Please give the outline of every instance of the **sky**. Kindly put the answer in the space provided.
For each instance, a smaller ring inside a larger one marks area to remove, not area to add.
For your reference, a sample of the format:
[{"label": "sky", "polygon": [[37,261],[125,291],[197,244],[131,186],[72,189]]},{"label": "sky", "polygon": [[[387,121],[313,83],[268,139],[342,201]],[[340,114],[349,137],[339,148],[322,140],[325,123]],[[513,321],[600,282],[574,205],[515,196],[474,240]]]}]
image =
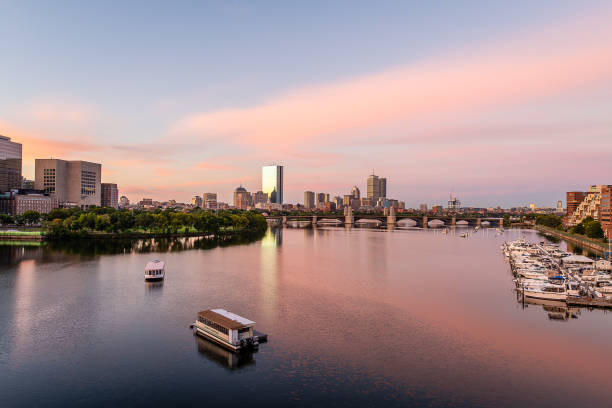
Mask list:
[{"label": "sky", "polygon": [[23,174],[33,179],[35,157],[102,162],[102,182],[117,182],[121,194],[135,201],[144,197],[189,202],[194,195],[217,191],[220,201],[232,202],[232,192],[239,184],[254,192],[261,188],[261,166],[273,163],[285,165],[285,202],[302,202],[305,190],[344,195],[356,184],[365,194],[367,176],[373,172],[387,179],[387,196],[405,201],[408,206],[444,204],[452,191],[466,206],[555,206],[567,191],[584,190],[591,184],[612,184],[612,2],[596,1],[478,1],[398,2],[344,1],[274,2],[262,1],[174,2],[156,1],[0,1],[0,133],[23,145]]}]

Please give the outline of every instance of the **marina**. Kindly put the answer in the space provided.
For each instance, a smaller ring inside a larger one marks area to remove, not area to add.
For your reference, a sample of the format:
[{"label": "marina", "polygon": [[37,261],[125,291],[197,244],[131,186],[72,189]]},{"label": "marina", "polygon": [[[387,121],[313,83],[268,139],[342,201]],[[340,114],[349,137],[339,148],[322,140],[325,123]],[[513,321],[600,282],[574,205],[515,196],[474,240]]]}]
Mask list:
[{"label": "marina", "polygon": [[523,237],[517,240],[504,243],[501,248],[509,263],[513,274],[517,292],[522,296],[522,300],[529,299],[537,299],[562,302],[574,306],[606,308],[612,308],[612,279],[610,273],[612,267],[609,260],[595,260],[582,255],[577,255],[560,249],[558,245],[542,241],[538,243],[527,243]]}]

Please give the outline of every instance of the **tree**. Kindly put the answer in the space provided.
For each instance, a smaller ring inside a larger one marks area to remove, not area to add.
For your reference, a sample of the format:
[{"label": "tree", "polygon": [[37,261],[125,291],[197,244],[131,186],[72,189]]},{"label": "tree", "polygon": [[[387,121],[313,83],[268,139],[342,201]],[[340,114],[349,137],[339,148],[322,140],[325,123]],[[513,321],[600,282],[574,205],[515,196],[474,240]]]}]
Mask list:
[{"label": "tree", "polygon": [[597,221],[591,221],[585,224],[583,222],[584,228],[584,234],[591,238],[602,238],[604,237],[603,230],[600,223]]},{"label": "tree", "polygon": [[24,222],[29,225],[36,224],[40,221],[41,217],[40,213],[36,211],[32,210],[28,210],[23,213],[22,217]]},{"label": "tree", "polygon": [[10,215],[6,214],[0,214],[0,224],[4,225],[13,224],[14,222],[13,218]]}]

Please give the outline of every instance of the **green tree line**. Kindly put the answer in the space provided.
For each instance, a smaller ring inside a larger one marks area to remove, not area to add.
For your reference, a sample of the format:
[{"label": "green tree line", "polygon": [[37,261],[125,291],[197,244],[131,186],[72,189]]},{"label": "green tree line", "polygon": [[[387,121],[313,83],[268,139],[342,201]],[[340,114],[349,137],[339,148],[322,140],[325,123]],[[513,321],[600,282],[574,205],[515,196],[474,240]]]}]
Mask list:
[{"label": "green tree line", "polygon": [[83,210],[76,208],[63,209],[58,207],[47,214],[40,214],[34,211],[24,213],[18,221],[15,217],[5,216],[0,218],[0,222],[4,224],[19,223],[23,225],[30,225],[42,222],[42,228],[51,238],[81,235],[98,232],[111,233],[145,233],[170,234],[183,233],[206,234],[217,234],[222,231],[261,231],[267,229],[267,222],[261,214],[253,211],[231,210],[224,210],[213,212],[207,210],[195,209],[187,213],[171,209],[150,211],[142,210],[117,210],[113,208],[94,207],[88,210]]}]

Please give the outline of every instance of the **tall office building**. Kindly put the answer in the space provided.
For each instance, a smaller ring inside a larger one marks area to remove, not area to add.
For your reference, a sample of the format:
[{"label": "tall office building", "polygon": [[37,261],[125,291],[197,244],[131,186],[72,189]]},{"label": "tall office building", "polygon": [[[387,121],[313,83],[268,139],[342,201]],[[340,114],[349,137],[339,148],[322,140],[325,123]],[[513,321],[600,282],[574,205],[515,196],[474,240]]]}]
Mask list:
[{"label": "tall office building", "polygon": [[379,198],[386,198],[386,178],[380,178],[373,174],[368,177],[367,182],[367,198],[372,200],[373,202],[377,202]]},{"label": "tall office building", "polygon": [[117,209],[118,207],[118,193],[117,184],[111,183],[101,183],[101,207],[111,207]]},{"label": "tall office building", "polygon": [[268,195],[270,203],[283,204],[283,166],[276,165],[262,166],[262,191]]},{"label": "tall office building", "polygon": [[21,188],[22,168],[22,145],[19,143],[11,142],[11,138],[0,135],[0,193],[13,189],[17,189]]},{"label": "tall office building", "polygon": [[76,206],[85,209],[91,206],[101,206],[101,164],[82,161],[68,161],[57,159],[35,159],[35,186],[37,190],[44,190],[46,193],[55,194],[60,207],[69,207]]},{"label": "tall office building", "polygon": [[315,208],[315,193],[311,191],[305,191],[304,194],[304,207],[307,209],[311,209]]},{"label": "tall office building", "polygon": [[352,191],[351,189],[351,194],[355,199],[359,200],[361,198],[360,195],[360,190],[357,186],[353,186]]},{"label": "tall office building", "polygon": [[253,197],[253,203],[254,205],[259,204],[266,204],[268,201],[268,195],[262,191],[258,191],[252,195]]}]

